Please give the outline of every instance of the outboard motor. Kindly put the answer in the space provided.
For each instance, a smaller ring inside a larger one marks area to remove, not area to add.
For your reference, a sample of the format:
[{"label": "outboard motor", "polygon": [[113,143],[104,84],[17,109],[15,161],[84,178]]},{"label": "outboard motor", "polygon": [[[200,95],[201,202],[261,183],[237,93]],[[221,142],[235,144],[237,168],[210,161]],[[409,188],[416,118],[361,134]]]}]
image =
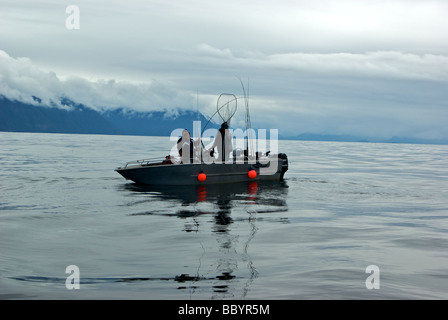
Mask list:
[{"label": "outboard motor", "polygon": [[280,179],[282,182],[285,173],[288,169],[288,160],[287,155],[283,153],[279,153],[278,156],[279,159],[282,159],[281,172]]}]

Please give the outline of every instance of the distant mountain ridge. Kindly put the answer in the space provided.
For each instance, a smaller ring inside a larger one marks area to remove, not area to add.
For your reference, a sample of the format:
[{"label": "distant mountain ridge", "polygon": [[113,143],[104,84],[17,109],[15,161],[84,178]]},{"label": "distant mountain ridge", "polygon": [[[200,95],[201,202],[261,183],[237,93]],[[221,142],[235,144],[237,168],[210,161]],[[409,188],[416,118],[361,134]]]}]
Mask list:
[{"label": "distant mountain ridge", "polygon": [[[173,113],[168,111],[159,111],[139,112],[121,108],[99,112],[82,104],[79,104],[68,99],[61,99],[60,103],[68,108],[41,106],[10,100],[0,94],[0,131],[22,132],[59,133],[88,134],[140,135],[147,136],[170,136],[173,130],[179,128],[187,128],[192,132],[193,121],[200,120],[203,126],[209,121],[205,116],[193,111],[177,110]],[[378,139],[347,135],[340,135],[304,133],[293,136],[285,136],[280,133],[279,138],[287,140],[358,142],[400,143],[423,144],[448,144],[448,139],[430,140],[408,137],[393,137],[386,139]],[[218,124],[212,122],[207,128],[219,128]],[[37,97],[32,97],[37,104],[41,104],[41,99]]]},{"label": "distant mountain ridge", "polygon": [[304,133],[296,136],[281,136],[280,134],[280,139],[289,140],[317,141],[338,142],[360,142],[383,143],[396,143],[419,144],[433,144],[448,145],[448,139],[426,139],[411,137],[393,137],[385,139],[383,138],[378,138],[364,137],[349,135],[338,135],[324,134]]},{"label": "distant mountain ridge", "polygon": [[[55,107],[38,106],[8,99],[0,95],[0,131],[23,132],[60,133],[95,134],[147,135],[156,136],[169,136],[175,128],[185,128],[192,130],[193,121],[200,120],[204,126],[208,120],[201,113],[198,118],[197,112],[178,110],[176,114],[160,111],[143,112],[129,111],[122,109],[109,110],[104,112],[98,112],[82,104],[78,104],[68,99],[61,99],[61,104],[67,106],[67,110]],[[37,97],[33,97],[38,104],[41,100]]]}]

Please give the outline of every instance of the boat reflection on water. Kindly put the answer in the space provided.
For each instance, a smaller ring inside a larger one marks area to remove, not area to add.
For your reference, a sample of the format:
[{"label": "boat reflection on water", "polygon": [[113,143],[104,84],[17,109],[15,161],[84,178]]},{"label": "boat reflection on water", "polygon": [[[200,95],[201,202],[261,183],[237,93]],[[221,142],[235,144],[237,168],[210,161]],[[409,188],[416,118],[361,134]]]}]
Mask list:
[{"label": "boat reflection on water", "polygon": [[285,181],[280,182],[276,181],[264,181],[259,183],[255,181],[253,182],[247,182],[209,185],[189,186],[156,186],[132,183],[128,183],[124,185],[125,189],[133,192],[150,193],[162,199],[177,199],[186,204],[207,201],[213,201],[219,198],[227,198],[231,199],[235,195],[246,195],[255,197],[258,193],[263,194],[269,193],[272,195],[278,194],[276,195],[284,194],[288,187]]},{"label": "boat reflection on water", "polygon": [[[133,215],[151,215],[174,216],[181,218],[190,218],[197,217],[201,215],[214,215],[215,223],[213,227],[214,232],[228,232],[227,226],[234,222],[231,214],[233,209],[239,215],[238,218],[244,220],[251,219],[253,214],[283,212],[288,210],[285,198],[289,188],[285,182],[277,182],[273,181],[260,183],[256,182],[224,184],[218,185],[184,186],[153,186],[134,184],[126,184],[125,189],[132,192],[130,194],[147,195],[146,199],[138,198],[138,203],[140,204],[147,202],[151,204],[151,210],[130,214]],[[194,225],[186,222],[184,231],[191,232],[199,230],[199,223],[196,219]],[[158,200],[161,201],[160,206],[155,206],[153,202]],[[246,215],[241,217],[241,211]],[[286,218],[282,218],[284,223]]]},{"label": "boat reflection on water", "polygon": [[[249,247],[258,230],[257,224],[266,214],[275,221],[286,222],[287,218],[283,218],[275,214],[288,211],[286,199],[288,188],[286,182],[258,182],[213,185],[164,187],[133,184],[126,184],[124,188],[132,194],[147,195],[152,208],[157,200],[164,204],[169,203],[170,210],[164,209],[154,210],[137,213],[131,215],[155,215],[174,216],[185,220],[183,232],[200,232],[211,224],[211,230],[218,245],[218,252],[207,252],[216,259],[212,264],[217,266],[215,271],[208,270],[206,274],[217,272],[217,276],[209,277],[203,277],[199,275],[181,274],[172,279],[181,284],[178,289],[189,289],[192,295],[199,287],[199,282],[204,280],[212,282],[213,297],[225,298],[230,296],[235,299],[238,283],[242,285],[240,297],[246,297],[249,287],[258,276],[255,264],[249,253]],[[242,270],[237,267],[243,263],[247,267],[246,275],[241,276]],[[205,260],[206,251],[205,247],[210,248],[209,244],[201,244],[203,251],[202,256]],[[213,216],[213,220],[203,219],[204,215]],[[143,203],[139,196],[139,207]]]}]

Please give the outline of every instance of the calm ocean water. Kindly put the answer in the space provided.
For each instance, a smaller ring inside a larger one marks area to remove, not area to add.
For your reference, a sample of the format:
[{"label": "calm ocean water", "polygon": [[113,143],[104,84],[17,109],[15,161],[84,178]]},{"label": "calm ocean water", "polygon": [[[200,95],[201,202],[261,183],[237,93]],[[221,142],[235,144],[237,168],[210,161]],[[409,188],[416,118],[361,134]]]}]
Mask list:
[{"label": "calm ocean water", "polygon": [[[172,145],[168,138],[155,137],[9,133],[1,132],[0,141],[0,298],[19,299],[332,299],[448,299],[448,146],[426,145],[287,141],[280,141],[280,151],[287,153],[290,165],[285,184],[245,184],[206,188],[144,188],[127,181],[114,172],[115,168],[130,160],[167,155]],[[80,290],[67,290],[66,266],[77,265],[80,273]],[[366,268],[371,265],[379,267],[373,283],[379,284],[379,289],[368,289]]]}]

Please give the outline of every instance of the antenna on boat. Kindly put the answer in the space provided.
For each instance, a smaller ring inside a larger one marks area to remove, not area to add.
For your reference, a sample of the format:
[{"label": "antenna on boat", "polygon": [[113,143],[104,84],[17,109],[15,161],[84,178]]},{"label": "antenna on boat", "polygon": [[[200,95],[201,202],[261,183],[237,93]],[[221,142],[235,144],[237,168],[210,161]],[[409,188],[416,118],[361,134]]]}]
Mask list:
[{"label": "antenna on boat", "polygon": [[196,101],[197,107],[196,105],[197,109],[197,122],[196,122],[198,131],[197,134],[198,132],[198,137],[199,139],[202,135],[202,133],[201,128],[199,123],[200,119],[199,105],[199,101],[198,90],[197,88],[197,97]]},{"label": "antenna on boat", "polygon": [[199,101],[198,92],[198,88],[197,91],[197,97],[196,101],[197,105],[197,121],[201,120],[200,119],[199,112]]},{"label": "antenna on boat", "polygon": [[[200,118],[199,107],[199,103],[198,88],[197,90],[197,100],[196,98],[197,106],[197,120],[193,129],[193,132],[197,131],[195,132],[199,135],[196,137],[200,140],[202,136],[202,132],[200,124]],[[202,168],[202,149],[205,148],[202,139],[201,141],[201,150],[200,154],[201,170]]]},{"label": "antenna on boat", "polygon": [[[243,83],[240,77],[239,79],[242,87],[244,97],[246,113],[245,123],[246,125],[246,131],[247,137],[246,144],[247,156],[249,156],[249,150],[253,151],[254,149],[253,143],[254,139],[252,130],[250,130],[251,128],[251,124],[249,108],[249,79],[248,77],[247,88],[247,94]],[[250,141],[250,150],[249,148],[249,140]]]}]

